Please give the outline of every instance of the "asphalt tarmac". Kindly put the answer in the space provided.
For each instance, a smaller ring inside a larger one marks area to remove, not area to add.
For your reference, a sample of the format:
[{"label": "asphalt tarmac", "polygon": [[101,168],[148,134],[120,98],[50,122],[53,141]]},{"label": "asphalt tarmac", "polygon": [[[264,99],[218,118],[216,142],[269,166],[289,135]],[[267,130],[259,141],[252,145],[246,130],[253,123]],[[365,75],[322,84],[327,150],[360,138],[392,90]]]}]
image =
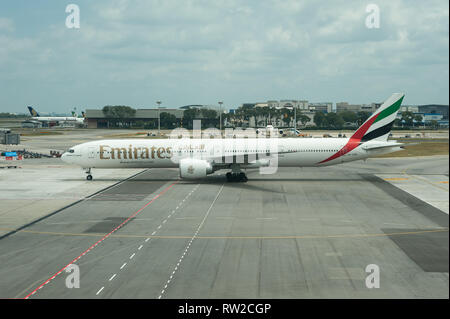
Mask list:
[{"label": "asphalt tarmac", "polygon": [[[248,183],[227,183],[222,172],[199,181],[179,181],[177,170],[149,169],[82,200],[68,207],[17,230],[6,233],[0,240],[0,298],[449,298],[448,255],[448,214],[391,182],[382,174],[401,175],[405,169],[441,187],[438,191],[448,194],[448,157],[434,157],[419,161],[407,159],[380,159],[323,168],[282,168],[274,175],[259,175],[257,170],[247,172]],[[367,288],[366,281],[368,264],[378,266],[380,274],[380,288]],[[79,266],[80,288],[67,288],[67,281],[73,280],[70,264]],[[447,183],[439,184],[430,175]]]}]

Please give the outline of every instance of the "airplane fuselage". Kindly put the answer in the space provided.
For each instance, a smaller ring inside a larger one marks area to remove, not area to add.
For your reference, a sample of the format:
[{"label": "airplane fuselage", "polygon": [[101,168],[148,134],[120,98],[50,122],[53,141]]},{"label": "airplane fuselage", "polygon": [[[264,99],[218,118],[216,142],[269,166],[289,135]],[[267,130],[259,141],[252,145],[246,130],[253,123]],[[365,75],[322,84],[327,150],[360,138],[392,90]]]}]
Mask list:
[{"label": "airplane fuselage", "polygon": [[40,117],[32,117],[31,119],[43,122],[73,122],[82,123],[84,122],[84,118],[70,117],[44,117],[38,116]]},{"label": "airplane fuselage", "polygon": [[[398,144],[383,149],[369,150],[357,145],[352,145],[350,138],[281,138],[277,139],[246,138],[242,139],[137,139],[105,140],[84,143],[71,148],[72,152],[65,152],[63,160],[86,168],[167,168],[178,167],[180,160],[184,158],[193,158],[207,161],[220,168],[225,168],[231,164],[238,164],[242,167],[255,167],[264,162],[276,160],[279,167],[291,167],[324,166],[364,159],[376,155],[399,150]],[[364,143],[365,147],[370,146],[371,142]],[[346,147],[351,150],[346,152]],[[384,143],[389,145],[390,141]]]}]

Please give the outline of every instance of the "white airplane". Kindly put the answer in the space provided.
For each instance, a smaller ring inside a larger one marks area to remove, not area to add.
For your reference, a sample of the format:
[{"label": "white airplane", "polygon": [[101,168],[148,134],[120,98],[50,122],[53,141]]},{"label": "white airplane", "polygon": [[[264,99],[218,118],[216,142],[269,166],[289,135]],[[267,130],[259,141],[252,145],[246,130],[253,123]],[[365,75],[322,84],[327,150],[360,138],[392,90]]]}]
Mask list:
[{"label": "white airplane", "polygon": [[76,117],[73,111],[72,114],[75,116],[70,117],[44,117],[40,116],[37,112],[32,106],[28,106],[29,111],[32,116],[32,120],[36,120],[42,122],[75,122],[78,124],[83,124],[84,122],[84,117],[82,118]]},{"label": "white airplane", "polygon": [[355,132],[350,138],[230,138],[208,139],[196,138],[190,139],[154,139],[150,140],[134,139],[106,140],[94,141],[76,145],[63,154],[61,158],[65,162],[81,166],[86,171],[88,180],[92,179],[91,168],[179,168],[180,177],[188,179],[203,178],[217,170],[226,169],[231,171],[226,174],[227,180],[232,181],[247,181],[247,176],[240,170],[248,168],[294,167],[325,166],[365,159],[376,155],[388,153],[400,150],[402,144],[395,141],[388,141],[389,134],[404,96],[404,93],[395,93],[382,104]]}]

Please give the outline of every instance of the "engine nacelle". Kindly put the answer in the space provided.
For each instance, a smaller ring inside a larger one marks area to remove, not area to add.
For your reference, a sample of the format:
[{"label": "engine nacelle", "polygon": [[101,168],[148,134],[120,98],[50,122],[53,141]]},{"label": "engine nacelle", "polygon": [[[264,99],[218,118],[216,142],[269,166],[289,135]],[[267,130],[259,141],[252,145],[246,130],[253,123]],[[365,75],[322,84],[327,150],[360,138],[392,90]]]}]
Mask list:
[{"label": "engine nacelle", "polygon": [[213,171],[212,165],[208,162],[204,160],[189,158],[181,159],[179,165],[180,174],[181,178],[189,179],[193,179],[204,178],[208,174],[212,173]]}]

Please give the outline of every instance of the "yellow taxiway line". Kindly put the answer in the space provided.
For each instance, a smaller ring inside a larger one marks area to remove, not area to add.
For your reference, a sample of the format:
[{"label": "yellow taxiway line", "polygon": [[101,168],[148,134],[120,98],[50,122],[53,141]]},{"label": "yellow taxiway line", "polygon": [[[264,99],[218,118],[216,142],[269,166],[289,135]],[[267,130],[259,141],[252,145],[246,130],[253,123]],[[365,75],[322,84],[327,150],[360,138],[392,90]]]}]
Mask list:
[{"label": "yellow taxiway line", "polygon": [[[399,232],[390,233],[356,234],[347,234],[325,235],[302,235],[280,236],[197,236],[198,239],[316,239],[339,238],[362,238],[381,237],[405,235],[414,235],[428,233],[448,232],[449,228],[439,228],[437,229],[419,231]],[[100,233],[76,233],[54,232],[23,230],[16,230],[19,232],[34,234],[62,236],[96,237],[102,237],[106,234]],[[168,239],[191,239],[193,236],[169,235],[144,235],[122,234],[113,234],[109,237],[126,238],[145,238]],[[14,229],[0,228],[0,231],[14,231]]]}]

